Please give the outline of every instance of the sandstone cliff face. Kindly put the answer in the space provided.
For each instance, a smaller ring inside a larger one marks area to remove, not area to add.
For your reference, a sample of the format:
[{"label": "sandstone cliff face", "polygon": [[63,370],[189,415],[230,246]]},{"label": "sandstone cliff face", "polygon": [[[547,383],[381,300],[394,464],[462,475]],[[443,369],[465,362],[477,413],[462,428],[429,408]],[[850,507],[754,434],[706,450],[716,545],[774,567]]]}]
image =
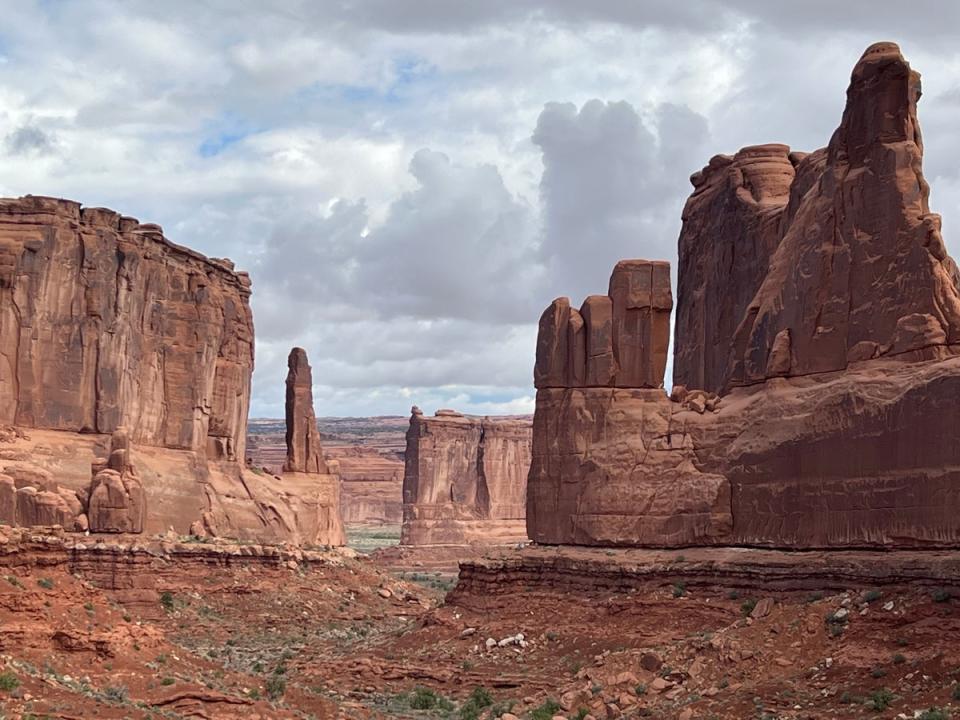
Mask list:
[{"label": "sandstone cliff face", "polygon": [[590,386],[556,361],[560,325],[571,327],[569,305],[556,301],[542,318],[537,360],[538,392],[527,508],[529,537],[543,543],[668,546],[734,544],[795,548],[960,546],[960,451],[955,436],[960,420],[954,399],[960,386],[960,358],[955,358],[958,298],[956,267],[944,251],[937,216],[929,214],[916,115],[919,79],[890,42],[871,46],[854,69],[843,118],[827,149],[806,155],[790,154],[784,146],[749,147],[732,158],[716,158],[693,179],[695,190],[686,208],[681,239],[676,375],[692,389],[676,384],[670,398],[641,381],[628,388]]},{"label": "sandstone cliff face", "polygon": [[929,188],[922,174],[922,145],[916,111],[921,81],[893,43],[878,43],[867,50],[853,71],[842,122],[829,143],[822,171],[782,231],[783,237],[766,276],[735,335],[732,381],[742,385],[777,376],[794,376],[845,369],[851,363],[883,356],[908,354],[912,358],[937,357],[960,339],[960,295],[956,287],[957,268],[947,255],[940,232],[940,217],[928,211]]},{"label": "sandstone cliff face", "polygon": [[0,423],[14,426],[15,432],[0,432],[0,520],[21,526],[60,525],[69,531],[128,533],[197,532],[263,542],[323,543],[340,541],[336,513],[339,485],[325,476],[311,475],[313,483],[283,482],[242,468],[253,356],[253,329],[249,305],[250,279],[226,260],[210,259],[165,239],[160,228],[104,209],[84,208],[72,201],[32,196],[0,200]]},{"label": "sandstone cliff face", "polygon": [[342,446],[325,448],[325,455],[339,464],[341,483],[341,511],[345,525],[367,525],[400,524],[402,520],[402,491],[405,462],[392,456],[388,456],[371,448]]},{"label": "sandstone cliff face", "polygon": [[403,487],[403,519],[401,543],[411,545],[521,542],[526,539],[524,528],[527,474],[530,466],[531,440],[531,423],[526,420],[500,420],[471,418],[450,410],[441,410],[432,418],[426,418],[418,408],[413,408],[408,432]]},{"label": "sandstone cliff face", "polygon": [[728,382],[732,337],[768,270],[770,258],[779,245],[781,227],[796,175],[795,166],[803,157],[783,145],[764,145],[745,148],[732,157],[719,155],[690,179],[695,189],[685,206],[678,250],[679,270],[676,339],[673,384],[720,392]]},{"label": "sandstone cliff face", "polygon": [[0,421],[20,426],[107,434],[124,425],[134,443],[198,451],[215,457],[242,458],[253,360],[253,330],[249,305],[250,283],[246,274],[235,272],[229,261],[212,260],[164,239],[161,229],[101,208],[85,208],[66,200],[30,196],[0,202]]}]

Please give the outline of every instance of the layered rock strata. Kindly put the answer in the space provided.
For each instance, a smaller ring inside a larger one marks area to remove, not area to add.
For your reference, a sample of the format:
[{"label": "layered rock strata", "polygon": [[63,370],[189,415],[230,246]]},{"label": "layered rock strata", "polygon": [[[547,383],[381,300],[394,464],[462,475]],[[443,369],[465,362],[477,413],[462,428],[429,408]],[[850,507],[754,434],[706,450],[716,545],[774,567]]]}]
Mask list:
[{"label": "layered rock strata", "polygon": [[410,545],[445,544],[498,544],[520,542],[526,540],[525,525],[526,484],[530,462],[532,425],[529,420],[509,420],[468,417],[451,410],[439,410],[434,417],[426,417],[414,406],[408,431],[403,486],[403,521],[400,543]]},{"label": "layered rock strata", "polygon": [[955,336],[960,305],[956,267],[943,248],[938,216],[929,213],[916,112],[920,81],[892,43],[878,43],[866,51],[853,72],[842,121],[826,150],[800,156],[779,145],[747,148],[732,158],[717,158],[693,178],[694,192],[687,204],[681,237],[675,380],[671,398],[646,381],[627,386],[582,384],[571,370],[581,355],[566,338],[567,363],[560,364],[559,326],[574,327],[563,302],[555,302],[541,320],[535,378],[538,388],[527,510],[529,536],[538,542],[597,545],[664,546],[732,544],[794,548],[957,546],[960,542],[960,456],[956,436],[960,415],[953,400],[960,388],[960,360]]}]

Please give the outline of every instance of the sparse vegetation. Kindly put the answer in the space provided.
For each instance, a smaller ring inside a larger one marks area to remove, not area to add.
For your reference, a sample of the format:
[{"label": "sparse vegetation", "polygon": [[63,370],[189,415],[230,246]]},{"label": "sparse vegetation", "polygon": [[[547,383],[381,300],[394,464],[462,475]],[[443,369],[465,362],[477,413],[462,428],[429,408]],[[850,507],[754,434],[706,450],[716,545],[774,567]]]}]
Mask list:
[{"label": "sparse vegetation", "polygon": [[891,704],[895,698],[894,694],[887,688],[880,688],[871,694],[867,702],[867,706],[871,709],[877,712],[881,712],[887,709]]},{"label": "sparse vegetation", "polygon": [[753,611],[757,604],[757,600],[752,598],[747,598],[741,605],[741,611],[745,616],[749,616]]},{"label": "sparse vegetation", "polygon": [[20,685],[20,681],[15,674],[9,671],[0,673],[0,691],[9,692],[16,689]]},{"label": "sparse vegetation", "polygon": [[112,685],[105,688],[103,692],[104,698],[110,702],[117,703],[123,703],[127,701],[128,695],[128,691],[126,687],[121,685]]},{"label": "sparse vegetation", "polygon": [[37,580],[37,585],[42,588],[46,590],[51,590],[54,588],[55,584],[53,580],[49,578],[41,578]]},{"label": "sparse vegetation", "polygon": [[863,602],[868,603],[873,603],[879,601],[882,597],[882,592],[875,590],[870,590],[863,595]]},{"label": "sparse vegetation", "polygon": [[684,583],[678,582],[673,585],[673,597],[678,598],[684,597],[687,591]]},{"label": "sparse vegetation", "polygon": [[906,657],[900,653],[896,653],[892,658],[892,662],[896,665],[904,664],[906,661]]},{"label": "sparse vegetation", "polygon": [[937,603],[944,603],[950,601],[952,597],[952,592],[948,589],[940,588],[933,591],[931,595],[932,599]]},{"label": "sparse vegetation", "polygon": [[174,684],[176,680],[172,677],[164,677],[161,681],[161,685],[165,686],[169,686]]},{"label": "sparse vegetation", "polygon": [[284,695],[286,688],[286,681],[281,675],[275,674],[266,681],[265,686],[265,691],[269,700],[276,700]]},{"label": "sparse vegetation", "polygon": [[531,711],[530,716],[531,720],[552,720],[553,716],[561,712],[563,708],[554,699],[547,699],[543,704]]},{"label": "sparse vegetation", "polygon": [[484,687],[477,687],[471,694],[461,707],[459,713],[460,720],[478,720],[483,710],[493,705],[493,699],[490,693]]},{"label": "sparse vegetation", "polygon": [[937,708],[930,708],[919,715],[917,720],[951,720],[951,716],[949,712],[943,709]]},{"label": "sparse vegetation", "polygon": [[449,711],[453,709],[453,704],[447,699],[433,690],[422,686],[418,686],[410,693],[409,700],[409,704],[412,709],[423,710],[430,710],[437,709]]}]

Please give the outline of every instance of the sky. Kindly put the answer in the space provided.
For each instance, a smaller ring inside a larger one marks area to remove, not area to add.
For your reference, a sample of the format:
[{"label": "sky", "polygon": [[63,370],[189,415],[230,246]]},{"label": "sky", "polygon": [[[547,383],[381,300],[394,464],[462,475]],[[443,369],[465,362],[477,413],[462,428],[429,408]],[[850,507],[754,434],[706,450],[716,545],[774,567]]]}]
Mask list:
[{"label": "sky", "polygon": [[920,109],[932,210],[943,214],[947,246],[960,217],[960,3],[870,1],[779,3],[766,0],[537,0],[263,0],[0,0],[0,196],[55,195],[162,224],[168,239],[216,257],[228,257],[251,274],[257,349],[251,416],[282,417],[287,354],[292,346],[306,347],[313,369],[316,412],[326,416],[406,414],[413,403],[428,412],[445,406],[480,415],[533,411],[532,375],[537,319],[553,297],[567,295],[577,306],[586,295],[605,292],[611,268],[621,258],[669,259],[675,266],[681,208],[691,189],[688,178],[714,155],[769,141],[808,151],[825,145],[840,119],[850,70],[872,41],[895,40],[924,80]]}]

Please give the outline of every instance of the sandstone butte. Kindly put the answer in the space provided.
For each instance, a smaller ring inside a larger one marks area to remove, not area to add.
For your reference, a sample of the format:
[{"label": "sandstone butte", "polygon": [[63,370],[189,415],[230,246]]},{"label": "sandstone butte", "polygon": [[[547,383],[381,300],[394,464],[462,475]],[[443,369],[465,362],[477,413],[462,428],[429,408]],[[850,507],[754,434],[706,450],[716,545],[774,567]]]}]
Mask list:
[{"label": "sandstone butte", "polygon": [[101,208],[82,208],[78,202],[30,195],[19,199],[0,199],[0,427],[0,521],[15,525],[60,525],[70,531],[133,533],[192,532],[262,541],[326,542],[315,523],[326,495],[254,473],[243,467],[254,341],[249,278],[226,260],[209,258],[166,240],[160,227]]},{"label": "sandstone butte", "polygon": [[469,417],[452,410],[438,410],[434,417],[425,417],[418,407],[413,407],[407,437],[403,486],[403,521],[401,531],[401,545],[433,545],[504,544],[526,541],[525,521],[526,485],[530,463],[532,424],[528,419],[511,420]]},{"label": "sandstone butte", "polygon": [[717,156],[691,178],[694,189],[684,209],[680,239],[673,392],[668,398],[662,388],[672,302],[667,263],[627,260],[616,265],[607,296],[591,296],[577,312],[564,297],[554,301],[540,319],[535,375],[537,397],[527,505],[528,535],[539,543],[629,546],[743,545],[789,548],[954,547],[960,544],[960,402],[960,276],[940,237],[940,217],[929,212],[917,111],[921,81],[892,42],[869,47],[853,70],[841,123],[826,148],[805,155],[778,144],[747,147],[733,156]]}]

